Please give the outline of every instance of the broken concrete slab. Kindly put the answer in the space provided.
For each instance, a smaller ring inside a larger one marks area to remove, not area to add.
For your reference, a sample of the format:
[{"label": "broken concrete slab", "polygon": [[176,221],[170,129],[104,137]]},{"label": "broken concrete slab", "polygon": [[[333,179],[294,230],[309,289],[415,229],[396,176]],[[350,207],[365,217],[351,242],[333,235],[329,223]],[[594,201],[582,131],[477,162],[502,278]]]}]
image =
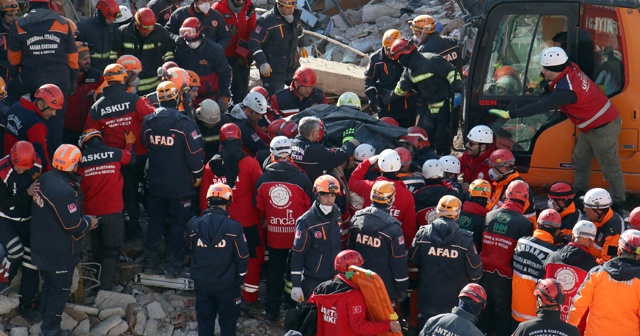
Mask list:
[{"label": "broken concrete slab", "polygon": [[101,322],[93,328],[91,329],[90,333],[98,335],[107,335],[109,331],[110,330],[114,327],[121,323],[123,321],[121,317],[116,315],[109,316],[106,320]]},{"label": "broken concrete slab", "polygon": [[5,296],[0,296],[0,315],[2,315],[6,314],[10,312],[14,309],[18,307],[19,303],[19,299],[18,295],[12,294],[13,295]]},{"label": "broken concrete slab", "polygon": [[347,91],[355,92],[360,97],[365,97],[364,92],[364,73],[366,69],[352,64],[338,63],[316,58],[309,57],[301,62],[301,66],[306,66],[312,68],[316,74],[317,80],[317,86],[323,90],[328,95],[339,95]]},{"label": "broken concrete slab", "polygon": [[155,301],[147,305],[147,309],[149,316],[150,319],[154,319],[161,320],[167,317],[166,313],[159,302]]},{"label": "broken concrete slab", "polygon": [[127,294],[118,293],[114,292],[102,290],[98,292],[94,306],[100,309],[105,309],[119,307],[125,310],[128,304],[135,304],[136,300],[134,296]]},{"label": "broken concrete slab", "polygon": [[90,331],[90,327],[91,327],[89,319],[86,319],[82,321],[73,329],[72,335],[88,335]]},{"label": "broken concrete slab", "polygon": [[117,315],[123,318],[125,317],[126,313],[124,309],[120,307],[114,307],[116,308],[112,308],[101,310],[99,314],[98,313],[98,317],[100,320],[104,320],[113,315]]}]

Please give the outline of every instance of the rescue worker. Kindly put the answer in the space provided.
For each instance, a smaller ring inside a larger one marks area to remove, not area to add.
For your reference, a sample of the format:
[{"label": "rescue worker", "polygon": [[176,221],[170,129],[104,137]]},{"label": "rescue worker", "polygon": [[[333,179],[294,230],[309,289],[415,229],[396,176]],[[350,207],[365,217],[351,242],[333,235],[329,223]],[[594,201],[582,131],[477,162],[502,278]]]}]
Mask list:
[{"label": "rescue worker", "polygon": [[542,211],[537,220],[537,227],[533,233],[533,236],[520,238],[517,243],[514,251],[513,264],[513,269],[511,314],[513,319],[519,323],[536,318],[535,311],[537,306],[533,303],[537,300],[533,294],[536,287],[536,281],[544,278],[545,270],[543,265],[550,254],[558,249],[554,244],[554,237],[561,224],[561,219],[559,213],[552,209],[547,209]]},{"label": "rescue worker", "polygon": [[291,297],[293,301],[301,302],[309,299],[314,289],[321,283],[332,279],[337,274],[331,262],[342,250],[341,239],[342,222],[340,209],[335,203],[336,198],[340,191],[340,182],[331,175],[322,175],[314,182],[313,189],[315,199],[309,210],[296,220],[296,228],[291,257],[291,276],[292,284]]},{"label": "rescue worker", "polygon": [[160,79],[157,74],[157,69],[166,62],[174,59],[175,42],[164,27],[157,23],[155,15],[151,9],[147,8],[141,8],[135,13],[133,21],[118,28],[119,33],[114,44],[114,50],[120,55],[132,55],[138,58],[144,66],[139,75],[140,81],[138,87],[138,95],[145,95],[153,92],[160,82]]},{"label": "rescue worker", "polygon": [[44,84],[32,96],[31,100],[23,97],[7,111],[7,121],[4,132],[4,149],[5,153],[9,153],[13,145],[20,140],[26,140],[33,144],[37,154],[42,161],[43,172],[48,171],[51,167],[49,158],[48,141],[48,128],[45,124],[46,121],[56,114],[56,111],[62,108],[64,103],[64,94],[60,88],[54,84]]},{"label": "rescue worker", "polygon": [[232,118],[232,122],[236,124],[240,128],[242,135],[242,144],[247,153],[254,156],[260,151],[265,151],[269,148],[266,143],[270,140],[267,135],[259,128],[258,123],[263,117],[266,112],[267,106],[266,100],[260,93],[253,92],[246,95],[242,103],[235,105],[230,114]]},{"label": "rescue worker", "polygon": [[615,210],[620,213],[624,205],[626,188],[618,155],[618,141],[621,125],[620,113],[601,89],[590,79],[582,71],[578,65],[570,61],[565,51],[559,47],[551,47],[543,51],[540,61],[543,68],[542,73],[549,86],[551,94],[535,103],[509,111],[491,108],[488,112],[505,119],[526,117],[553,110],[560,109],[576,126],[580,132],[573,153],[573,166],[575,174],[574,186],[578,193],[585,193],[588,189],[590,179],[591,163],[594,156],[598,162],[605,178],[609,183]]},{"label": "rescue worker", "polygon": [[[48,144],[52,150],[62,144],[63,125],[66,108],[65,101],[66,96],[73,94],[76,90],[77,78],[79,74],[77,49],[70,25],[64,18],[50,9],[51,0],[29,0],[30,11],[15,21],[14,25],[10,32],[7,45],[9,62],[16,70],[11,74],[7,89],[14,101],[18,101],[20,97],[26,94],[32,94],[45,84],[55,84],[64,94],[65,98],[60,100],[60,107],[56,107],[57,112],[52,115],[46,122],[49,129]],[[43,36],[50,33],[51,38]],[[18,67],[20,69],[19,76],[17,71]],[[44,162],[45,157],[40,155]]]},{"label": "rescue worker", "polygon": [[485,218],[488,211],[486,208],[486,204],[491,194],[491,185],[487,180],[478,179],[469,184],[468,191],[469,199],[463,202],[461,213],[458,219],[458,225],[462,228],[472,233],[474,242],[477,250],[481,252],[482,244],[482,233],[485,222]]},{"label": "rescue worker", "polygon": [[223,125],[232,122],[227,114],[222,114],[217,103],[210,99],[204,99],[196,110],[197,125],[202,135],[204,142],[205,161],[208,162],[213,156],[219,152],[220,142],[220,130]]},{"label": "rescue worker", "polygon": [[409,282],[405,241],[401,227],[402,223],[390,215],[390,211],[396,197],[396,188],[392,182],[382,180],[375,183],[371,190],[371,205],[357,212],[352,219],[349,227],[348,248],[359,252],[365,259],[362,267],[376,272],[384,282],[389,297],[392,302],[402,302],[406,300]]},{"label": "rescue worker", "polygon": [[[572,300],[591,269],[598,265],[594,257],[590,254],[589,249],[593,244],[596,237],[597,229],[595,225],[591,222],[586,220],[580,220],[572,229],[573,240],[560,249],[550,254],[546,261],[544,266],[545,270],[544,278],[554,278],[559,281],[565,294],[565,300],[560,302],[560,317],[562,321],[567,321],[568,314],[570,309]],[[584,331],[584,325],[579,326],[580,331]]]},{"label": "rescue worker", "polygon": [[39,177],[40,189],[32,198],[31,246],[33,263],[39,270],[42,281],[40,305],[43,320],[40,326],[41,331],[45,336],[61,335],[61,316],[70,294],[74,270],[79,263],[83,249],[82,244],[83,238],[89,231],[97,228],[98,222],[97,217],[90,215],[85,215],[82,208],[82,193],[79,182],[80,177],[76,172],[81,159],[81,150],[75,146],[63,143],[54,153],[52,163],[53,169]]},{"label": "rescue worker", "polygon": [[[348,182],[349,190],[359,196],[363,199],[362,210],[370,206],[376,201],[372,198],[374,187],[379,181],[386,181],[394,184],[394,198],[398,201],[386,204],[386,212],[401,223],[401,229],[403,236],[406,241],[413,241],[416,231],[416,208],[413,196],[409,190],[407,190],[403,182],[397,178],[397,174],[401,166],[401,161],[398,153],[391,149],[386,149],[379,154],[363,161],[353,172]],[[365,174],[376,161],[380,170],[380,175],[373,181],[364,179]]]},{"label": "rescue worker", "polygon": [[443,179],[450,184],[457,193],[462,196],[461,199],[466,199],[466,190],[463,189],[461,184],[458,181],[458,177],[461,172],[461,166],[460,162],[458,158],[452,155],[445,155],[438,159],[441,164],[443,169]]},{"label": "rescue worker", "polygon": [[[491,168],[489,171],[489,177],[492,181],[492,195],[488,202],[487,207],[489,211],[496,209],[502,204],[505,198],[505,192],[507,188],[512,182],[517,180],[524,181],[517,170],[515,168],[515,158],[510,150],[504,149],[497,149],[489,156],[488,163]],[[529,199],[525,204],[524,215],[533,222],[535,221],[535,204],[533,198],[533,194],[529,192]]]},{"label": "rescue worker", "polygon": [[480,254],[483,265],[483,276],[479,282],[487,292],[487,307],[480,317],[479,328],[486,333],[494,332],[499,336],[509,336],[513,330],[511,316],[511,304],[513,267],[512,267],[514,252],[518,239],[533,235],[533,223],[522,215],[525,203],[529,198],[529,187],[525,182],[517,180],[509,184],[506,193],[506,200],[498,209],[491,211],[486,215],[485,226],[483,230],[482,247]]},{"label": "rescue worker", "polygon": [[381,103],[386,104],[403,96],[412,89],[418,90],[420,102],[424,105],[420,112],[420,120],[417,124],[424,128],[430,139],[434,140],[436,152],[440,155],[446,155],[450,154],[452,138],[450,120],[450,105],[449,98],[454,93],[460,93],[462,88],[460,74],[456,71],[455,67],[446,61],[442,56],[431,53],[421,54],[413,43],[403,39],[398,39],[393,44],[390,51],[392,60],[397,61],[405,68],[402,76],[393,91],[382,97]]},{"label": "rescue worker", "polygon": [[410,151],[404,147],[398,147],[393,149],[398,153],[401,160],[401,166],[400,170],[397,175],[397,176],[405,185],[408,190],[413,193],[424,186],[425,182],[420,170],[416,171],[412,164],[412,155]]},{"label": "rescue worker", "polygon": [[128,165],[135,156],[133,145],[136,139],[134,133],[130,132],[125,136],[125,149],[120,149],[107,146],[104,142],[100,131],[93,129],[87,129],[79,140],[79,146],[82,150],[82,159],[77,172],[82,178],[80,185],[84,197],[82,205],[84,213],[98,217],[101,225],[91,235],[91,243],[94,259],[102,266],[100,276],[100,288],[104,290],[111,290],[114,284],[118,269],[119,248],[122,244],[124,233],[124,204],[122,196],[123,181],[121,167]]},{"label": "rescue worker", "polygon": [[82,134],[93,101],[86,98],[101,85],[102,79],[102,72],[91,66],[91,60],[88,46],[83,42],[76,42],[78,53],[78,62],[80,73],[77,79],[77,91],[72,95],[68,96],[67,103],[68,108],[64,120],[64,143],[76,143],[79,138]]},{"label": "rescue worker", "polygon": [[460,52],[457,40],[451,37],[445,36],[441,36],[437,29],[437,22],[429,15],[417,15],[410,23],[410,27],[414,35],[413,36],[414,42],[417,46],[419,52],[424,53],[428,52],[438,54],[442,56],[446,60],[455,67],[459,68],[458,59]]},{"label": "rescue worker", "polygon": [[374,322],[368,319],[367,308],[363,294],[351,279],[348,270],[350,266],[362,266],[365,262],[361,254],[353,250],[344,250],[337,255],[334,260],[334,268],[338,273],[333,279],[321,283],[314,291],[308,302],[318,305],[318,321],[317,336],[324,336],[339,335],[343,336],[376,335],[387,332],[400,333],[402,329],[398,321],[390,321]]},{"label": "rescue worker", "polygon": [[194,282],[196,302],[196,311],[198,326],[198,333],[202,335],[213,335],[217,316],[221,335],[226,336],[236,335],[236,325],[240,315],[241,289],[243,278],[246,274],[248,265],[249,253],[242,226],[235,220],[231,218],[227,210],[233,198],[233,191],[227,184],[217,183],[210,186],[207,192],[208,208],[201,217],[193,217],[188,224],[188,245],[193,254],[190,270]]},{"label": "rescue worker", "polygon": [[238,102],[242,101],[248,92],[250,68],[253,61],[253,57],[249,49],[248,44],[249,39],[256,26],[257,18],[253,1],[249,0],[228,0],[226,1],[215,1],[212,5],[212,9],[220,13],[224,17],[227,28],[231,35],[231,41],[225,49],[225,55],[232,70],[231,93],[234,102]]},{"label": "rescue worker", "polygon": [[201,85],[198,91],[198,98],[195,103],[207,98],[216,100],[222,111],[227,113],[230,96],[230,87],[232,72],[230,67],[224,54],[224,49],[203,34],[203,27],[200,21],[194,17],[190,17],[184,21],[180,30],[181,39],[176,43],[175,60],[182,68],[193,71],[200,77]]},{"label": "rescue worker", "polygon": [[200,206],[202,211],[206,210],[206,192],[213,183],[225,183],[233,189],[234,197],[227,209],[231,218],[237,221],[242,225],[249,249],[248,273],[244,278],[244,282],[242,290],[243,308],[256,303],[258,299],[258,289],[260,281],[261,266],[264,260],[264,241],[263,232],[259,222],[259,213],[253,202],[256,181],[262,174],[262,170],[257,160],[242,151],[242,136],[239,127],[231,122],[222,126],[220,130],[220,150],[205,166],[200,189]]},{"label": "rescue worker", "polygon": [[162,26],[165,26],[173,12],[180,8],[182,1],[174,0],[152,0],[147,3],[146,7],[152,10],[156,16],[156,22]]},{"label": "rescue worker", "polygon": [[416,206],[416,223],[418,227],[429,224],[435,217],[435,212],[441,198],[447,195],[453,196],[459,199],[460,195],[449,182],[443,179],[444,170],[439,160],[432,159],[426,161],[422,168],[422,174],[425,180],[425,186],[417,190],[413,194]]},{"label": "rescue worker", "polygon": [[400,137],[399,142],[410,151],[413,157],[413,165],[421,169],[426,161],[433,159],[438,160],[439,157],[432,148],[427,134],[425,130],[418,126],[412,126],[407,129],[408,133]]},{"label": "rescue worker", "polygon": [[565,322],[561,318],[561,313],[559,309],[561,303],[564,302],[564,295],[563,285],[557,280],[549,277],[538,281],[533,293],[536,299],[537,318],[520,323],[512,336],[531,336],[543,334],[548,335],[556,335],[579,336],[581,334],[576,327]]},{"label": "rescue worker", "polygon": [[[316,117],[302,117],[298,123],[298,133],[293,140],[292,153],[292,157],[294,161],[301,169],[305,171],[310,180],[314,180],[321,175],[323,171],[327,171],[344,163],[353,155],[355,148],[361,143],[354,137],[355,133],[355,129],[349,129],[343,134],[342,147],[329,150],[320,143],[326,132],[323,121]],[[284,124],[281,130],[284,130]]]},{"label": "rescue worker", "polygon": [[629,226],[632,229],[640,229],[640,207],[636,207],[636,208],[632,210],[628,218]]},{"label": "rescue worker", "polygon": [[495,149],[492,142],[494,141],[493,132],[488,126],[483,125],[479,125],[474,127],[469,131],[465,145],[466,150],[459,159],[461,164],[461,169],[464,183],[470,183],[477,179],[489,180],[490,179],[489,175],[490,165],[486,162]]},{"label": "rescue worker", "polygon": [[203,27],[205,36],[219,45],[223,50],[228,47],[232,39],[232,35],[227,26],[223,16],[216,10],[212,8],[212,4],[213,0],[195,0],[190,5],[181,7],[174,11],[165,25],[166,29],[177,42],[180,36],[179,31],[183,24],[188,18],[193,17],[197,18],[201,23]]},{"label": "rescue worker", "polygon": [[142,143],[148,150],[148,167],[147,176],[149,192],[147,196],[147,212],[150,216],[144,245],[145,265],[144,270],[145,274],[160,274],[159,254],[162,236],[167,218],[170,222],[167,251],[166,278],[178,278],[181,274],[183,257],[182,240],[185,234],[186,224],[191,213],[191,199],[195,191],[193,187],[199,185],[203,171],[203,154],[195,124],[188,117],[177,111],[179,92],[174,83],[165,81],[159,85],[156,91],[161,106],[152,114],[145,117],[142,126]]},{"label": "rescue worker", "polygon": [[[0,40],[3,46],[7,46],[10,30],[14,22],[20,17],[20,9],[16,0],[2,0],[0,3]],[[9,79],[10,68],[11,66],[8,57],[8,52],[6,48],[2,48],[0,51],[0,76],[6,83]]]},{"label": "rescue worker", "polygon": [[341,107],[346,107],[354,109],[358,111],[361,111],[362,107],[361,106],[361,102],[359,98],[355,93],[351,92],[344,92],[344,93],[340,95],[336,104],[336,106]]},{"label": "rescue worker", "polygon": [[612,209],[613,201],[608,191],[601,188],[593,188],[586,193],[582,200],[584,206],[583,210],[587,219],[591,221],[598,228],[596,238],[593,245],[589,249],[591,253],[600,264],[616,256],[615,247],[615,243],[618,239],[625,229],[625,221]]},{"label": "rescue worker", "polygon": [[473,237],[469,232],[460,229],[456,221],[460,214],[462,202],[454,196],[443,196],[439,201],[436,209],[437,217],[430,225],[423,226],[419,229],[408,253],[408,260],[419,268],[420,282],[418,303],[420,326],[433,316],[447,313],[456,303],[456,296],[470,281],[478,281],[482,275],[482,263],[473,243]]},{"label": "rescue worker", "polygon": [[415,126],[416,120],[418,95],[413,92],[409,91],[400,99],[394,100],[386,104],[381,102],[383,96],[394,90],[395,87],[402,75],[404,68],[400,63],[392,59],[390,49],[392,44],[398,39],[402,38],[401,32],[396,29],[390,29],[385,32],[382,38],[382,47],[371,56],[369,64],[365,73],[365,92],[372,110],[377,113],[379,118],[391,117],[397,121],[398,125],[405,128]]},{"label": "rescue worker", "polygon": [[7,260],[0,268],[6,267],[7,274],[0,276],[6,278],[8,285],[21,267],[22,271],[19,293],[20,297],[20,303],[18,307],[18,313],[30,323],[36,323],[42,318],[37,308],[37,295],[39,291],[39,278],[37,266],[33,266],[31,248],[31,197],[39,191],[39,183],[38,178],[42,169],[40,160],[37,156],[33,145],[26,141],[18,141],[13,145],[9,154],[0,160],[0,178],[4,181],[0,185],[0,245],[5,246]]},{"label": "rescue worker", "polygon": [[297,0],[277,0],[275,6],[257,19],[257,24],[250,36],[248,46],[257,64],[263,86],[272,95],[281,90],[292,80],[294,73],[300,66],[299,57],[308,58],[308,51],[304,47],[301,38],[304,34],[300,18],[302,14],[301,10],[297,8]]},{"label": "rescue worker", "polygon": [[419,336],[451,335],[468,336],[480,336],[485,335],[475,325],[480,314],[486,305],[486,293],[483,287],[474,283],[468,283],[460,292],[458,296],[458,305],[452,309],[451,313],[443,314],[430,318],[426,323]]},{"label": "rescue worker", "polygon": [[590,270],[584,282],[573,300],[567,322],[573,325],[577,325],[589,310],[584,335],[631,335],[640,334],[640,318],[636,312],[640,309],[640,269],[638,265],[640,246],[640,231],[631,229],[626,231],[620,236],[618,246],[618,256]]},{"label": "rescue worker", "polygon": [[271,162],[256,183],[255,192],[255,203],[266,226],[267,234],[266,238],[269,255],[269,266],[267,270],[267,298],[265,307],[267,319],[274,322],[279,316],[282,300],[283,290],[291,297],[291,284],[287,284],[287,290],[285,290],[284,274],[289,273],[287,260],[290,254],[294,241],[296,229],[296,220],[301,216],[311,207],[312,191],[312,185],[309,179],[296,165],[291,162],[291,140],[283,136],[277,136],[270,142]]},{"label": "rescue worker", "polygon": [[117,27],[130,23],[133,19],[133,14],[128,6],[123,5],[119,5],[121,16],[116,18],[114,21]]},{"label": "rescue worker", "polygon": [[122,55],[117,59],[116,63],[124,66],[127,71],[127,92],[137,93],[139,91],[137,90],[140,80],[139,75],[142,70],[142,64],[138,58],[132,55]]},{"label": "rescue worker", "polygon": [[562,224],[556,239],[558,243],[565,244],[571,240],[570,237],[573,227],[577,222],[585,218],[582,212],[577,208],[575,203],[573,200],[576,195],[571,184],[563,181],[556,181],[548,189],[548,206],[559,212],[562,218]]},{"label": "rescue worker", "polygon": [[118,26],[114,24],[116,19],[122,16],[117,0],[99,0],[96,5],[96,14],[92,17],[86,19],[78,23],[78,33],[77,40],[87,43],[89,48],[92,61],[90,65],[102,73],[106,66],[116,61],[118,57],[117,53],[113,48],[113,44]]},{"label": "rescue worker", "polygon": [[313,69],[304,66],[297,69],[294,74],[290,86],[276,92],[271,98],[271,107],[275,112],[283,117],[287,117],[298,113],[308,108],[318,104],[327,104],[326,96],[322,90],[316,87],[317,78]]}]

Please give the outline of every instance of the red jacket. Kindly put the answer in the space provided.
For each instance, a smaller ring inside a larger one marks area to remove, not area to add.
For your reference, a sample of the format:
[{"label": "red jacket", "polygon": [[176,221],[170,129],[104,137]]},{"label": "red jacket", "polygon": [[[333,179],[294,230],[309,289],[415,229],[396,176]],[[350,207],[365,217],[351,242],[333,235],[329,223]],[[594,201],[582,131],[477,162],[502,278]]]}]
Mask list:
[{"label": "red jacket", "polygon": [[[385,177],[381,176],[372,181],[364,179],[366,173],[372,165],[368,160],[365,160],[358,165],[349,178],[348,186],[351,193],[355,193],[363,198],[363,209],[371,205],[370,194],[374,183],[378,181],[390,181],[394,183],[396,190],[395,200],[390,210],[390,214],[395,218],[402,222],[402,229],[405,241],[412,242],[415,236],[417,230],[416,225],[416,214],[415,201],[412,193],[406,187],[402,181],[398,180],[391,180]],[[405,246],[407,250],[412,244],[408,243]]]},{"label": "red jacket", "polygon": [[251,34],[255,28],[257,19],[255,12],[255,7],[251,0],[245,2],[244,7],[237,13],[230,9],[228,1],[218,1],[213,3],[212,8],[213,9],[221,13],[227,25],[228,30],[236,33],[232,35],[231,42],[225,50],[225,56],[242,58],[246,60],[252,59],[250,50],[248,48],[248,41]]},{"label": "red jacket", "polygon": [[465,151],[459,159],[461,166],[461,172],[463,176],[463,181],[469,183],[470,183],[476,179],[484,179],[490,182],[489,173],[490,167],[486,161],[496,148],[491,144],[486,151],[477,157],[472,157]]},{"label": "red jacket", "polygon": [[101,73],[96,69],[91,66],[87,72],[81,72],[77,80],[78,84],[76,92],[67,98],[67,107],[64,119],[64,128],[77,132],[82,133],[84,128],[89,111],[93,103],[92,99],[87,98],[92,91],[95,92],[101,84],[104,83]]}]

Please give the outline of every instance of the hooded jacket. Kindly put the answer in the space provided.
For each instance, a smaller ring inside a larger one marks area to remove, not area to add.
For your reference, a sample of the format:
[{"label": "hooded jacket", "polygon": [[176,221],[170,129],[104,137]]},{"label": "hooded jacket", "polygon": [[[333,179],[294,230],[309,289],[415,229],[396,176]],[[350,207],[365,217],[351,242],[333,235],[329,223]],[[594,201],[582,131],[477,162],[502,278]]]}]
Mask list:
[{"label": "hooded jacket", "polygon": [[482,275],[482,263],[476,251],[471,234],[465,230],[460,229],[458,225],[454,220],[447,218],[437,218],[431,224],[420,228],[409,251],[409,261],[420,269],[420,282],[418,307],[421,313],[431,315],[441,314],[445,313],[458,304],[458,294],[469,282],[479,280]]},{"label": "hooded jacket", "polygon": [[474,243],[479,253],[481,251],[482,243],[482,233],[485,222],[485,217],[488,212],[487,208],[480,204],[470,201],[465,201],[462,206],[462,210],[458,219],[458,225],[462,228],[472,233]]},{"label": "hooded jacket", "polygon": [[437,315],[429,319],[418,336],[445,335],[470,336],[481,336],[485,335],[476,327],[475,323],[477,322],[478,318],[463,309],[455,306],[451,311],[451,313]]},{"label": "hooded jacket", "polygon": [[560,311],[556,310],[542,309],[537,310],[537,318],[521,323],[514,332],[512,336],[526,336],[547,335],[580,336],[579,330],[574,326],[563,322],[560,318]]}]

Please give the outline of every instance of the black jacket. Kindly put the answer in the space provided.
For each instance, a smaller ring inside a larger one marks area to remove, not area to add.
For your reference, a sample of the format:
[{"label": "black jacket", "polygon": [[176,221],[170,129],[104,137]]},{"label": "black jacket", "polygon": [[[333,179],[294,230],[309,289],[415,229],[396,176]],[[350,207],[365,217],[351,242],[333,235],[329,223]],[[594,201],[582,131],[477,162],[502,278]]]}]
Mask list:
[{"label": "black jacket", "polygon": [[420,282],[418,308],[422,314],[443,314],[458,304],[457,296],[461,289],[471,281],[477,281],[482,275],[482,263],[476,251],[471,234],[465,230],[460,229],[458,225],[454,220],[446,218],[438,218],[429,225],[422,226],[418,231],[409,252],[409,261],[420,269]]},{"label": "black jacket", "polygon": [[216,100],[219,96],[230,97],[230,85],[232,76],[231,69],[227,59],[224,54],[224,49],[211,39],[205,38],[197,49],[191,49],[183,40],[179,40],[176,44],[175,57],[175,61],[182,68],[186,70],[191,70],[197,73],[200,77],[201,85],[198,91],[200,99],[210,98]]},{"label": "black jacket", "polygon": [[451,335],[462,336],[481,336],[485,335],[475,326],[478,318],[458,307],[454,307],[451,313],[437,315],[429,319],[420,333],[419,336],[447,336]]},{"label": "black jacket", "polygon": [[520,323],[516,330],[514,331],[513,336],[527,336],[548,335],[553,336],[557,335],[568,336],[579,336],[580,333],[576,326],[571,325],[560,320],[560,311],[554,310],[540,309],[538,312],[538,318]]},{"label": "black jacket", "polygon": [[208,162],[213,156],[219,152],[220,142],[220,130],[223,125],[232,122],[230,118],[227,114],[221,113],[219,122],[211,128],[206,127],[201,121],[197,120],[197,125],[202,135],[204,142],[204,146],[205,158],[204,162]]},{"label": "black jacket", "polygon": [[27,190],[32,183],[37,179],[41,172],[42,167],[38,158],[37,163],[30,169],[19,175],[10,162],[10,156],[8,155],[0,160],[0,178],[3,183],[0,183],[0,217],[20,222],[28,220],[31,216],[31,196],[28,195]]},{"label": "black jacket", "polygon": [[277,91],[271,99],[271,108],[273,108],[275,112],[280,114],[286,117],[287,116],[298,113],[312,106],[320,104],[327,104],[325,92],[318,88],[314,88],[312,93],[308,97],[300,99],[291,87],[290,87]]},{"label": "black jacket", "polygon": [[186,19],[190,17],[194,17],[198,18],[203,29],[204,36],[212,40],[221,46],[224,51],[230,43],[232,36],[221,13],[212,8],[211,8],[207,14],[200,12],[196,12],[194,8],[195,2],[190,5],[181,7],[175,10],[171,15],[165,26],[167,30],[177,42],[179,36],[179,30]]},{"label": "black jacket", "polygon": [[432,53],[424,53],[414,52],[408,55],[409,59],[402,76],[394,91],[396,95],[401,96],[413,88],[418,91],[422,100],[426,104],[432,104],[441,102],[450,97],[455,92],[460,92],[461,88],[461,82],[454,66],[447,62],[442,56]]},{"label": "black jacket", "polygon": [[342,147],[334,149],[328,149],[319,143],[312,142],[303,136],[297,135],[292,142],[292,158],[297,165],[306,172],[312,182],[318,177],[322,175],[324,170],[329,170],[338,166],[345,162],[352,156],[356,146],[351,142],[346,142]]},{"label": "black jacket", "polygon": [[431,53],[435,53],[440,55],[451,64],[458,68],[458,59],[460,56],[460,50],[458,46],[458,40],[451,37],[446,36],[444,37],[437,33],[433,33],[428,35],[427,36],[418,47],[418,51],[422,53],[428,52]]},{"label": "black jacket", "polygon": [[84,20],[78,23],[78,35],[77,40],[82,41],[87,43],[90,51],[91,63],[91,67],[95,68],[102,73],[106,66],[112,63],[115,63],[118,57],[117,52],[113,50],[113,46],[118,26],[115,24],[108,26],[96,14],[92,17]]},{"label": "black jacket", "polygon": [[451,185],[442,180],[430,179],[426,180],[426,185],[414,192],[414,200],[415,198],[417,225],[419,226],[428,224],[428,218],[432,212],[434,212],[439,201],[443,196],[450,195],[460,198],[459,194],[454,190],[452,189]]},{"label": "black jacket", "polygon": [[256,130],[252,124],[250,124],[239,104],[232,109],[230,116],[231,122],[237,125],[241,129],[242,144],[247,153],[255,157],[259,151],[269,151],[269,145],[257,134]]},{"label": "black jacket", "polygon": [[215,207],[205,211],[201,217],[194,217],[187,223],[187,242],[193,254],[190,270],[192,278],[198,282],[205,282],[217,289],[224,289],[238,287],[243,284],[243,278],[247,271],[249,254],[242,227],[236,220],[229,218],[229,214],[223,209]]},{"label": "black jacket", "polygon": [[147,3],[146,7],[151,9],[156,15],[156,23],[157,23],[163,26],[167,23],[169,19],[173,12],[179,8],[177,4],[173,1],[165,0],[152,0]]}]

